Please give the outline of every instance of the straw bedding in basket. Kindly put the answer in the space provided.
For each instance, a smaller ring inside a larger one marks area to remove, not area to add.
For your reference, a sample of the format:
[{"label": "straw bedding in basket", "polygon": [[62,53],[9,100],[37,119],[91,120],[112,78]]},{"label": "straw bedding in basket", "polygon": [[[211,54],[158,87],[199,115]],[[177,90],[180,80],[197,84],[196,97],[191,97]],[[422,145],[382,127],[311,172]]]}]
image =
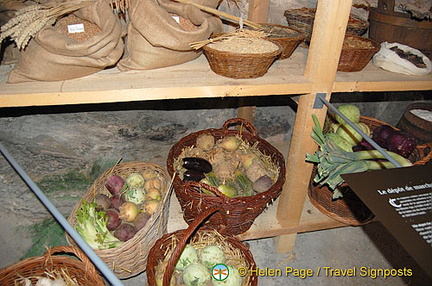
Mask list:
[{"label": "straw bedding in basket", "polygon": [[[218,129],[209,129],[190,134],[183,138],[171,148],[167,161],[167,167],[169,174],[173,175],[175,170],[174,161],[182,152],[184,148],[196,145],[196,139],[202,134],[211,134],[217,140],[228,136],[235,135],[239,136],[245,141],[252,145],[256,144],[257,149],[270,158],[279,169],[278,177],[276,181],[269,190],[256,195],[230,198],[222,194],[210,186],[202,183],[187,182],[187,184],[184,183],[177,173],[173,179],[174,190],[183,211],[184,218],[189,224],[204,210],[213,206],[221,206],[227,215],[227,223],[225,231],[219,228],[223,225],[223,218],[220,214],[216,214],[207,221],[207,226],[215,229],[219,229],[221,233],[226,233],[232,235],[240,234],[248,230],[254,222],[255,218],[263,212],[267,206],[279,196],[285,181],[285,163],[283,155],[274,147],[266,141],[259,137],[255,128],[246,120],[239,118],[233,118],[225,122],[222,128]],[[216,196],[205,194],[199,190],[201,186],[213,191]],[[240,130],[229,128],[234,125],[241,125]]]},{"label": "straw bedding in basket", "polygon": [[[45,256],[27,258],[15,264],[0,270],[0,285],[16,285],[15,282],[18,281],[18,282],[24,278],[29,278],[32,283],[36,283],[37,279],[36,277],[47,277],[47,273],[59,272],[63,271],[67,276],[75,281],[79,285],[84,285],[101,286],[105,285],[103,280],[91,262],[83,252],[79,248],[70,246],[57,246],[48,249],[44,255]],[[17,284],[21,286],[25,284]]]},{"label": "straw bedding in basket", "polygon": [[[326,215],[345,224],[356,226],[363,225],[374,221],[375,217],[374,215],[367,207],[355,194],[347,184],[343,183],[339,188],[343,194],[343,198],[333,200],[333,191],[326,185],[320,185],[314,182],[314,178],[317,171],[317,167],[315,164],[311,177],[308,190],[308,195],[311,202],[316,208]],[[408,159],[415,165],[423,165],[432,159],[432,143],[428,143],[426,144],[418,145]],[[388,125],[388,124],[377,119],[369,117],[361,116],[360,121],[366,124],[372,132],[376,128],[381,125]],[[394,129],[398,130],[397,128],[393,127]]]},{"label": "straw bedding in basket", "polygon": [[[170,179],[166,171],[161,167],[155,164],[143,162],[133,161],[119,164],[105,171],[93,184],[83,198],[91,203],[97,194],[104,194],[109,195],[108,191],[105,187],[106,178],[111,174],[115,174],[125,178],[131,173],[136,172],[140,173],[149,168],[156,171],[159,177],[165,184],[167,188],[160,203],[145,226],[140,230],[136,234],[133,238],[125,242],[118,247],[100,250],[95,250],[96,254],[107,264],[120,279],[127,278],[138,274],[144,271],[149,250],[158,238],[166,233],[169,208],[169,191]],[[72,226],[75,226],[77,222],[76,218],[76,214],[82,204],[80,201],[73,209],[68,219]],[[75,245],[75,242],[67,234],[66,238],[70,245]]]}]

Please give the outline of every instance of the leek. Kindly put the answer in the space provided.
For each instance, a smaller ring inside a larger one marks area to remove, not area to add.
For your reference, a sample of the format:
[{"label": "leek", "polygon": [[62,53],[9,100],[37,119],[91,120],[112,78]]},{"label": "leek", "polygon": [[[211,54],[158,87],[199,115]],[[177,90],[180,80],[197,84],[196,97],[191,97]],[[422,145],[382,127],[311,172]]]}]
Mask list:
[{"label": "leek", "polygon": [[[377,150],[369,150],[354,152],[349,152],[345,151],[327,137],[323,132],[320,124],[316,116],[312,115],[314,122],[313,132],[311,136],[315,142],[319,145],[319,149],[314,154],[306,153],[306,162],[317,163],[317,173],[313,180],[317,183],[326,184],[334,191],[333,197],[334,199],[342,197],[342,193],[336,188],[344,182],[342,174],[362,172],[369,170],[373,170],[395,168],[394,164],[390,162]],[[410,161],[395,153],[387,151],[387,153],[403,167],[412,165]]]}]

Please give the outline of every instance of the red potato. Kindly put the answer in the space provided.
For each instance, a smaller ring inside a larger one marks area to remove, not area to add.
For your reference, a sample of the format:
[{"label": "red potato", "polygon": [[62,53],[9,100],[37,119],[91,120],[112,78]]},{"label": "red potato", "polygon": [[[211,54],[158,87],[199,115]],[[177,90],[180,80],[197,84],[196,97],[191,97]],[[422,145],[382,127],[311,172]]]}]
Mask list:
[{"label": "red potato", "polygon": [[105,210],[109,209],[111,205],[111,201],[109,197],[107,195],[103,194],[97,194],[95,198],[95,200],[96,204],[100,206],[103,210]]},{"label": "red potato", "polygon": [[119,208],[125,201],[124,195],[120,196],[121,195],[115,195],[111,197],[111,207],[115,209],[119,210]]},{"label": "red potato", "polygon": [[119,217],[119,213],[117,210],[113,209],[108,209],[106,212],[107,217],[108,215],[107,229],[111,231],[115,230],[116,229],[120,226],[122,222],[120,218]]},{"label": "red potato", "polygon": [[142,212],[140,213],[139,213],[133,222],[134,225],[137,231],[141,230],[146,224],[150,218],[152,216],[148,213],[146,212]]},{"label": "red potato", "polygon": [[111,175],[107,177],[106,181],[105,186],[112,195],[119,195],[125,187],[126,186],[125,181],[123,178],[117,175]]},{"label": "red potato", "polygon": [[133,225],[128,223],[122,223],[114,232],[114,236],[119,239],[119,240],[124,242],[129,240],[134,237],[137,232],[137,231]]}]

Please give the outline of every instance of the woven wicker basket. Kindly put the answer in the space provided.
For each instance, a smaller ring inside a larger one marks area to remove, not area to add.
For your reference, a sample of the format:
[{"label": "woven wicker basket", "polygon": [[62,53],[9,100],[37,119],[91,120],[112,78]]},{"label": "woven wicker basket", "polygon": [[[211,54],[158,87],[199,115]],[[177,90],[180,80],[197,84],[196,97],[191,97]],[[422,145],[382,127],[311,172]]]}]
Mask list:
[{"label": "woven wicker basket", "polygon": [[349,35],[345,37],[345,41],[355,41],[363,43],[367,45],[367,47],[360,48],[343,46],[340,57],[337,70],[347,72],[354,72],[361,71],[369,62],[372,58],[374,54],[380,50],[380,44],[370,39],[358,36]]},{"label": "woven wicker basket", "polygon": [[[148,281],[148,285],[161,285],[156,283],[156,266],[165,259],[167,253],[174,249],[166,266],[166,271],[164,275],[163,285],[170,285],[169,281],[174,271],[174,268],[183,250],[188,243],[194,243],[204,235],[215,235],[216,230],[205,228],[200,228],[200,227],[208,217],[218,211],[222,214],[224,213],[223,209],[216,207],[212,207],[199,214],[186,230],[181,230],[165,235],[157,241],[150,251],[147,263],[146,273]],[[239,250],[246,264],[244,265],[245,269],[256,269],[256,264],[252,255],[248,248],[240,241],[234,237],[218,234],[220,242],[227,245],[231,248]],[[258,285],[258,278],[256,272],[252,274],[250,273],[243,278],[242,286],[253,286]]]},{"label": "woven wicker basket", "polygon": [[[314,206],[324,214],[332,218],[348,225],[358,226],[372,222],[375,218],[374,214],[370,211],[364,203],[360,200],[346,183],[343,183],[339,188],[343,194],[343,198],[333,200],[333,191],[326,185],[319,185],[313,181],[317,171],[317,166],[315,165],[309,182],[308,195],[311,202]],[[432,158],[432,143],[418,145],[408,159],[415,165],[422,165],[431,160]],[[371,131],[381,125],[388,125],[388,124],[374,118],[361,116],[360,122],[367,124]],[[394,129],[398,130],[397,128],[393,127]]]},{"label": "woven wicker basket", "polygon": [[0,270],[0,285],[16,285],[15,280],[22,278],[29,278],[34,286],[37,280],[35,277],[47,277],[46,272],[50,273],[54,271],[59,271],[63,270],[67,271],[68,276],[76,280],[79,285],[86,286],[90,285],[99,286],[105,285],[103,279],[96,270],[94,266],[84,253],[78,248],[70,246],[57,246],[48,249],[44,255],[44,256],[28,258],[10,266]]},{"label": "woven wicker basket", "polygon": [[279,44],[274,43],[279,46],[279,49],[275,51],[266,53],[236,53],[218,50],[210,47],[207,45],[203,47],[204,53],[209,63],[210,67],[216,74],[231,78],[240,79],[261,77],[265,74],[273,63],[282,52],[283,48]]},{"label": "woven wicker basket", "polygon": [[266,23],[262,23],[262,28],[260,29],[266,33],[270,34],[267,39],[281,46],[283,50],[281,54],[279,55],[278,59],[284,59],[289,58],[302,41],[305,39],[305,34],[301,31],[297,29],[290,27],[281,25]]},{"label": "woven wicker basket", "polygon": [[[202,184],[189,182],[186,185],[179,176],[175,175],[173,183],[175,193],[180,203],[183,212],[184,218],[187,223],[191,223],[202,211],[213,206],[220,206],[224,209],[228,216],[228,222],[225,230],[219,232],[234,235],[243,233],[249,229],[257,216],[261,214],[269,204],[279,196],[285,181],[285,163],[283,155],[273,146],[258,136],[255,127],[245,120],[240,118],[234,118],[226,121],[221,129],[209,129],[190,134],[183,138],[173,146],[170,150],[167,161],[167,168],[170,175],[174,174],[174,159],[180,155],[185,147],[196,145],[196,138],[202,134],[210,134],[214,136],[215,140],[231,135],[238,135],[251,145],[256,143],[259,150],[264,154],[270,157],[279,169],[279,175],[276,182],[268,191],[251,196],[229,198],[217,191],[213,191],[217,196],[205,194],[197,190]],[[207,223],[210,228],[217,229],[223,225],[223,218],[219,213],[210,218]],[[229,128],[233,125],[239,125],[243,125],[242,132]],[[205,185],[205,188],[212,189],[211,186]]]},{"label": "woven wicker basket", "polygon": [[[288,26],[295,28],[305,33],[305,42],[310,43],[313,27],[316,10],[315,8],[301,8],[299,9],[290,9],[285,11],[284,14],[287,20]],[[348,24],[346,32],[347,35],[356,35],[360,36],[364,34],[367,30],[369,26],[369,23],[353,15],[352,14],[349,18]]]},{"label": "woven wicker basket", "polygon": [[[169,216],[169,190],[166,188],[163,198],[149,220],[143,228],[137,232],[133,238],[114,248],[99,250],[95,250],[96,254],[107,264],[120,279],[128,278],[136,275],[144,271],[149,250],[156,240],[166,233],[168,216]],[[104,194],[109,195],[108,191],[105,187],[106,178],[111,174],[115,174],[124,177],[133,172],[140,172],[150,168],[158,172],[161,180],[165,181],[165,186],[168,188],[170,184],[170,178],[165,169],[158,165],[144,162],[133,161],[119,164],[105,171],[93,184],[86,193],[83,198],[89,202],[93,200],[97,194]],[[72,226],[76,226],[76,214],[82,204],[80,201],[73,209],[68,219]],[[71,237],[66,234],[68,244],[75,245],[75,243]]]}]

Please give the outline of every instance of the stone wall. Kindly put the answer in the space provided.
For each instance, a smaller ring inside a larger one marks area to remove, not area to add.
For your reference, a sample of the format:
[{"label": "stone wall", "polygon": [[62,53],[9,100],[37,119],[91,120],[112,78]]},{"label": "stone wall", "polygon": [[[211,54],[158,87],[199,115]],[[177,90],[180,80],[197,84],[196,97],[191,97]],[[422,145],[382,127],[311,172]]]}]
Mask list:
[{"label": "stone wall", "polygon": [[[5,108],[0,114],[0,141],[29,175],[64,214],[68,215],[72,208],[99,173],[122,157],[124,161],[138,160],[156,163],[164,166],[170,147],[181,138],[189,133],[208,128],[220,128],[226,120],[236,116],[236,108],[239,104],[238,99],[201,99],[195,102],[184,100],[174,100],[132,103],[30,108]],[[260,136],[272,142],[289,142],[295,118],[295,105],[289,96],[269,96],[246,98],[246,104],[257,106],[255,125]],[[412,100],[431,100],[431,93],[416,92],[418,93],[397,93],[335,94],[332,99],[335,104],[347,101],[351,101],[360,107],[364,115],[378,118],[393,125],[397,123],[405,108]],[[49,215],[43,206],[2,157],[0,157],[0,201],[3,212],[14,212],[34,220],[45,218]]]}]

